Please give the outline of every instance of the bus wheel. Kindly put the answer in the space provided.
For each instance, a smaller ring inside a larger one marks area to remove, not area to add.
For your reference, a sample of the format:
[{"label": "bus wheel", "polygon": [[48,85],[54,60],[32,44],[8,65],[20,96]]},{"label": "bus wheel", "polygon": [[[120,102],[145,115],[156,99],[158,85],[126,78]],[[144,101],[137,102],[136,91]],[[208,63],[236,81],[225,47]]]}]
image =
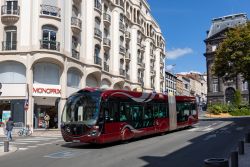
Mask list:
[{"label": "bus wheel", "polygon": [[134,136],[132,131],[128,128],[125,128],[122,132],[122,140],[124,141],[128,141],[128,140],[133,138],[133,136]]}]

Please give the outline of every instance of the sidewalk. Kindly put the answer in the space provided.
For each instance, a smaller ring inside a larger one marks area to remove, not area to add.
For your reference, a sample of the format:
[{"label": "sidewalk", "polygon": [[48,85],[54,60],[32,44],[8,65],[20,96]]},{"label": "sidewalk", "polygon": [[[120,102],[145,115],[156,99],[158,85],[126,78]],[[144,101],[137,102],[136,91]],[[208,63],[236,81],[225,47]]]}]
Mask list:
[{"label": "sidewalk", "polygon": [[6,155],[10,154],[17,151],[18,149],[18,148],[10,145],[9,150],[9,152],[4,152],[4,146],[0,146],[0,157]]},{"label": "sidewalk", "polygon": [[239,167],[250,167],[250,143],[245,143],[245,154],[244,155],[240,155],[238,156],[239,160]]}]

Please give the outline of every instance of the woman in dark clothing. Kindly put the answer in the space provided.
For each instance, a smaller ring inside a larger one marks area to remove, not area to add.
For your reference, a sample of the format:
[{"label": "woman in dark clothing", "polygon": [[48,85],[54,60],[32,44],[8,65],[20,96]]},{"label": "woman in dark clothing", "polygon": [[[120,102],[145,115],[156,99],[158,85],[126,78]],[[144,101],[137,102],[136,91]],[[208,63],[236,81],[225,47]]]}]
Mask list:
[{"label": "woman in dark clothing", "polygon": [[7,140],[10,140],[8,141],[12,140],[12,135],[11,134],[14,126],[14,122],[13,122],[12,118],[9,118],[7,122],[6,123],[7,138]]}]

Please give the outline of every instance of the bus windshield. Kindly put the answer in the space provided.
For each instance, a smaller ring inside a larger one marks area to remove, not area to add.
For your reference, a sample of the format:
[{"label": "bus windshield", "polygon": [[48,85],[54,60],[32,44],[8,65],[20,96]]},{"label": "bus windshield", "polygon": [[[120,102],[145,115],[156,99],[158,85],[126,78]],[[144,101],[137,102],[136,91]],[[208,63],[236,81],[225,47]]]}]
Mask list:
[{"label": "bus windshield", "polygon": [[68,123],[72,122],[76,123],[82,123],[88,125],[95,125],[97,121],[99,112],[99,97],[96,95],[94,96],[89,93],[79,94],[81,93],[77,93],[69,97],[65,105],[62,115],[62,123]]}]

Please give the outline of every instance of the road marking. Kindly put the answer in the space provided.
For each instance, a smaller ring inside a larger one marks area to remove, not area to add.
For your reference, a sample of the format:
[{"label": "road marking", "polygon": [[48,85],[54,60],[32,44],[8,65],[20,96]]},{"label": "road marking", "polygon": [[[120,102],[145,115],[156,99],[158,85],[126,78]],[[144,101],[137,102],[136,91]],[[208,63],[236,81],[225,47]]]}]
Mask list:
[{"label": "road marking", "polygon": [[215,128],[207,128],[209,127],[206,128],[200,131],[205,132],[210,131],[214,129]]},{"label": "road marking", "polygon": [[22,151],[24,150],[27,150],[29,148],[19,148],[17,149]]},{"label": "road marking", "polygon": [[67,151],[61,151],[47,155],[43,156],[49,158],[71,158],[77,155],[79,155],[80,152],[73,150],[69,151],[71,150]]},{"label": "road marking", "polygon": [[239,131],[243,130],[245,128],[243,127],[237,127],[236,130]]},{"label": "road marking", "polygon": [[213,138],[216,138],[216,134],[214,134],[206,136],[205,140],[204,138],[203,140],[205,141],[209,140]]},{"label": "road marking", "polygon": [[30,148],[35,148],[39,146],[26,146]]},{"label": "road marking", "polygon": [[191,132],[196,131],[200,128],[196,127],[188,130],[187,131]]}]

